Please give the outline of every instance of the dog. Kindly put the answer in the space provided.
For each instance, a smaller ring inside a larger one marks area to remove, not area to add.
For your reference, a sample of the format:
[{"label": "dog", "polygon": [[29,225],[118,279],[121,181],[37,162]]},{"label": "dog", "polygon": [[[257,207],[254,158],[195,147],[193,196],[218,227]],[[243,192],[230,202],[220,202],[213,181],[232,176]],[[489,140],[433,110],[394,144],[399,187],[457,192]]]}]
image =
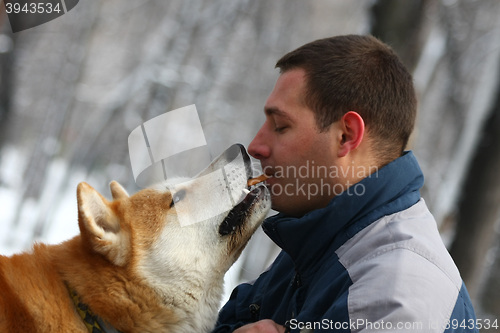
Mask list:
[{"label": "dog", "polygon": [[[203,184],[200,179],[223,167],[232,169],[228,153],[214,161],[206,170],[192,180],[173,183],[163,183],[140,191],[130,197],[122,186],[114,181],[109,184],[113,200],[109,201],[86,183],[79,183],[77,191],[79,235],[58,245],[35,244],[32,251],[7,257],[0,256],[0,332],[153,332],[198,333],[211,331],[215,323],[222,293],[224,275],[240,254],[251,236],[265,217],[270,207],[270,191],[263,185],[248,189],[246,181],[252,172],[248,156],[241,146],[236,146],[230,154],[243,153],[244,169],[233,168],[232,172],[239,175],[232,180],[231,187],[240,189],[243,194],[240,202],[235,202],[231,210],[184,226],[178,221],[182,210],[178,204],[203,191]],[[195,205],[200,213],[205,211],[210,200],[198,200]],[[214,191],[205,187],[205,195]]]}]

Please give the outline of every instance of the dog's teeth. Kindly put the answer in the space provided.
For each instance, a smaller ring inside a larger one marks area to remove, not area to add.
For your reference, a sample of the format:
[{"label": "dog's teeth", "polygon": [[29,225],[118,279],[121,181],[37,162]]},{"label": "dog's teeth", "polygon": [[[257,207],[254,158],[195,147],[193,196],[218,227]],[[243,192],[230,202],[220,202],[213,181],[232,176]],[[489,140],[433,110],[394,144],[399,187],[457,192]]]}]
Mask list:
[{"label": "dog's teeth", "polygon": [[242,191],[245,196],[249,193],[251,192],[247,189],[242,189]]}]

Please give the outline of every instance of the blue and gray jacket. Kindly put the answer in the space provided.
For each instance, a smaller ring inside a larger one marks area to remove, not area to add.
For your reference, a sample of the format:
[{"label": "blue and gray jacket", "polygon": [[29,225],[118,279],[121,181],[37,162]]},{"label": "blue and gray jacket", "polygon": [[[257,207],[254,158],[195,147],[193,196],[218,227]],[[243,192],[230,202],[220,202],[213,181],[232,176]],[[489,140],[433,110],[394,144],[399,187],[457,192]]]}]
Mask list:
[{"label": "blue and gray jacket", "polygon": [[313,211],[300,218],[292,218],[281,214],[268,218],[263,225],[264,231],[282,250],[271,267],[252,283],[238,285],[221,311],[214,332],[230,332],[245,324],[263,319],[271,319],[290,328],[292,332],[387,332],[475,332],[475,315],[469,296],[456,267],[441,239],[434,220],[419,192],[423,182],[423,175],[412,152],[407,153],[361,181],[355,192],[344,192],[332,200],[326,208]]}]

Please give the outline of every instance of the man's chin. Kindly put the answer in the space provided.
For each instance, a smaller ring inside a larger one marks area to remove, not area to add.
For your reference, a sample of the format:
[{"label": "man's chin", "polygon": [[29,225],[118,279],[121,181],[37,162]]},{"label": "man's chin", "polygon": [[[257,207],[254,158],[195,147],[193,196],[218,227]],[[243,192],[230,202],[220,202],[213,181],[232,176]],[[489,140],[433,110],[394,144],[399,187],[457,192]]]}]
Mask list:
[{"label": "man's chin", "polygon": [[277,197],[271,197],[272,204],[271,209],[284,214],[288,216],[295,217],[302,217],[305,213],[301,203],[297,203],[291,202],[290,197],[286,197],[281,196]]}]

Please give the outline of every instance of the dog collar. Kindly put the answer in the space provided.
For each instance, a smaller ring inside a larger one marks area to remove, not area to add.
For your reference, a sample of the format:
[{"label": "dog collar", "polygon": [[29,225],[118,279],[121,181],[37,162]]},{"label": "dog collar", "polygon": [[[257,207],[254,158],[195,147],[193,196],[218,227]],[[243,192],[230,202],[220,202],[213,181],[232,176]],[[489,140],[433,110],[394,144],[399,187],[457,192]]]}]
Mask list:
[{"label": "dog collar", "polygon": [[122,333],[113,327],[106,323],[100,318],[92,312],[88,306],[82,302],[79,296],[76,291],[72,289],[67,285],[70,294],[76,309],[78,313],[82,319],[85,325],[90,333]]}]

